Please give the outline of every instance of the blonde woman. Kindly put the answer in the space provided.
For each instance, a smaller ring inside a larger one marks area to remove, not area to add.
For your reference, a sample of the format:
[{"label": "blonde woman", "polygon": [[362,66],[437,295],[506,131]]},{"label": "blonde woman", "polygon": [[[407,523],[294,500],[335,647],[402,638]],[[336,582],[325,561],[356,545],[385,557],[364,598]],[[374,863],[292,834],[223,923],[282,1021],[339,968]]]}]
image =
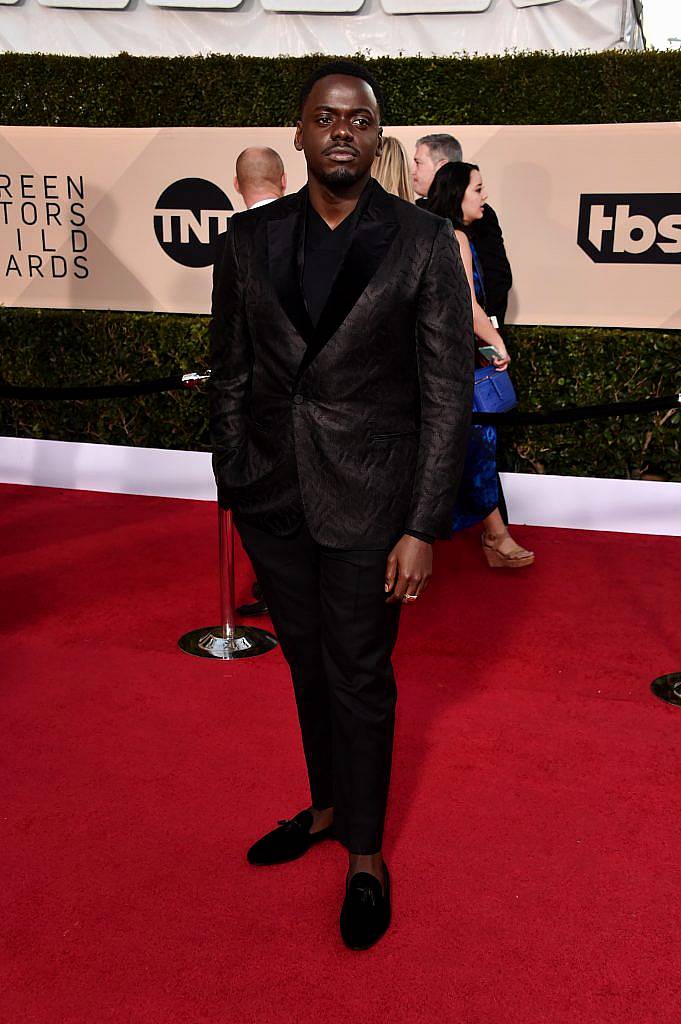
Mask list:
[{"label": "blonde woman", "polygon": [[384,136],[382,154],[373,161],[371,174],[386,191],[410,202],[415,201],[410,163],[403,145],[396,137]]}]

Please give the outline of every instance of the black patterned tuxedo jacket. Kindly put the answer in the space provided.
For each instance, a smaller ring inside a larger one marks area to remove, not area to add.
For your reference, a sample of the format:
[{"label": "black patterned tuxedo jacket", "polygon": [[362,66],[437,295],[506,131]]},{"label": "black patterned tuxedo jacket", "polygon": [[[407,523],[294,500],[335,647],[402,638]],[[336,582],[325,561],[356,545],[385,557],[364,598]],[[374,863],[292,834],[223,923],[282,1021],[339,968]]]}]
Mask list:
[{"label": "black patterned tuxedo jacket", "polygon": [[473,336],[470,292],[450,223],[393,196],[372,181],[351,241],[316,328],[309,318],[301,288],[307,188],[257,209],[233,215],[228,232],[220,237],[214,277],[211,335],[211,430],[219,504],[276,534],[290,533],[303,515],[314,540],[325,546],[348,549],[388,547],[405,529],[440,536],[448,533],[468,438],[473,380]]}]

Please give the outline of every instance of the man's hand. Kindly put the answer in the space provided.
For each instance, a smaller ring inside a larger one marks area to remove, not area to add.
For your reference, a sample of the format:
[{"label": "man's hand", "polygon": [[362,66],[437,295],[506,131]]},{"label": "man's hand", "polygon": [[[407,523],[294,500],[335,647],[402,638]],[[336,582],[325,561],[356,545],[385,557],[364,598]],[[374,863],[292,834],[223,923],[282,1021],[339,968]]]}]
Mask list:
[{"label": "man's hand", "polygon": [[411,603],[427,589],[432,573],[432,545],[409,535],[403,535],[388,556],[386,567],[385,590],[388,594],[387,603],[394,603],[400,601]]}]

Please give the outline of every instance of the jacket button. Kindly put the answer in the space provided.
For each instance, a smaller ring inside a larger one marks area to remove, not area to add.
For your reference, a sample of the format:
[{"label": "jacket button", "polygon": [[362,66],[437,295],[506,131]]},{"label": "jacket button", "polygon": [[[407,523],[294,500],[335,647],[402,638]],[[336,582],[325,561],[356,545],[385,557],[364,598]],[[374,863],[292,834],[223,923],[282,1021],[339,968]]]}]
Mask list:
[{"label": "jacket button", "polygon": [[296,393],[293,397],[293,400],[295,404],[299,405],[303,403],[304,401],[304,397],[300,393]]}]

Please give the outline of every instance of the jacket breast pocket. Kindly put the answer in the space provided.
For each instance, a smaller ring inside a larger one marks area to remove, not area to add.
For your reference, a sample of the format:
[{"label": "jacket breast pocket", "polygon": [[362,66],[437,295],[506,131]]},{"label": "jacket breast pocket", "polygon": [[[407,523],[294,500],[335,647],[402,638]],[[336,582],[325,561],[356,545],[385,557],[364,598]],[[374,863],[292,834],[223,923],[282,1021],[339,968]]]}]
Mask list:
[{"label": "jacket breast pocket", "polygon": [[411,430],[395,432],[379,433],[372,433],[369,439],[371,444],[378,443],[389,443],[408,438],[414,438],[418,436],[418,432],[415,428]]}]

